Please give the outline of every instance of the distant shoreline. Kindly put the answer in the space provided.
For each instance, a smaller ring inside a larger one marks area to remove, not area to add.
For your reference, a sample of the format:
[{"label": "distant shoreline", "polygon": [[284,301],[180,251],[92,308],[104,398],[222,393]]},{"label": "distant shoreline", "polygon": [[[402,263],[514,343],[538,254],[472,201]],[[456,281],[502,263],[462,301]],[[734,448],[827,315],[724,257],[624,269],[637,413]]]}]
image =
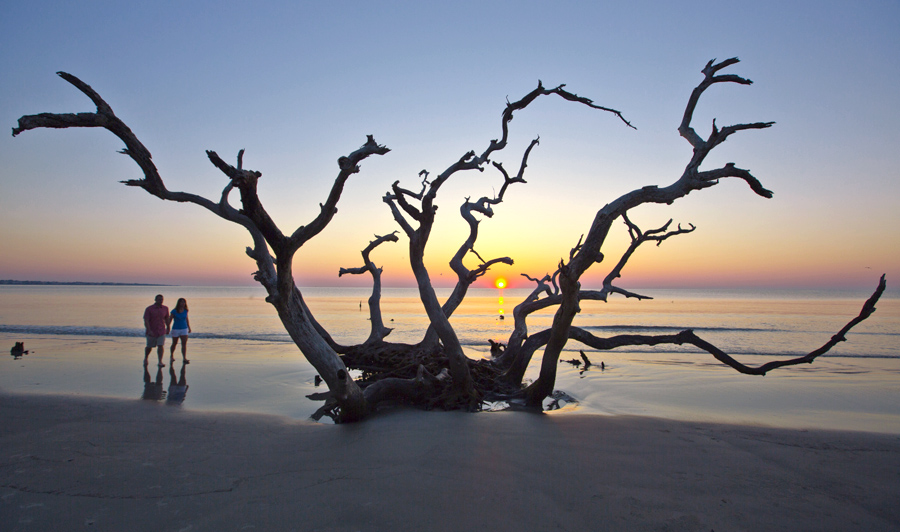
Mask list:
[{"label": "distant shoreline", "polygon": [[30,281],[8,280],[0,280],[0,285],[59,285],[82,286],[178,286],[176,285],[172,285],[149,283],[129,283],[107,282],[88,282],[76,281],[72,282],[60,281]]}]

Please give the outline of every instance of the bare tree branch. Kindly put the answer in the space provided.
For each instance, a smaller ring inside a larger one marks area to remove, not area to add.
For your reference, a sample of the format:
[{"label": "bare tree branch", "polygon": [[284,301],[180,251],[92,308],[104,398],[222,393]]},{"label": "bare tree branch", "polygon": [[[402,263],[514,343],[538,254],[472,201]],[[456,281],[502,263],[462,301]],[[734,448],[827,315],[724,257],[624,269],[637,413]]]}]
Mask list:
[{"label": "bare tree branch", "polygon": [[[697,336],[691,328],[675,334],[659,335],[618,335],[611,337],[599,337],[580,327],[570,326],[569,338],[597,350],[611,350],[623,347],[667,345],[692,345],[712,355],[721,362],[741,373],[751,375],[764,375],[777,368],[813,362],[817,357],[826,353],[839,343],[846,340],[846,334],[854,327],[869,317],[875,310],[875,305],[886,288],[885,276],[882,276],[876,289],[863,306],[859,314],[851,320],[822,346],[804,356],[771,361],[756,367],[743,364],[714,345]],[[546,329],[528,337],[519,354],[506,371],[505,377],[512,382],[520,382],[529,361],[536,350],[547,344],[551,336],[551,329]]]},{"label": "bare tree branch", "polygon": [[701,71],[705,77],[703,81],[693,90],[687,104],[679,130],[680,134],[696,148],[703,146],[704,142],[690,125],[693,119],[693,115],[700,97],[706,89],[716,83],[728,82],[746,85],[752,85],[751,80],[732,75],[726,76],[716,76],[715,74],[719,71],[731,65],[738,63],[739,59],[737,57],[728,59],[716,64],[714,59],[709,61]]},{"label": "bare tree branch", "polygon": [[706,351],[713,355],[716,359],[745,374],[758,375],[764,375],[770,371],[782,367],[813,362],[817,357],[828,352],[840,342],[846,341],[846,334],[854,327],[869,317],[875,310],[875,305],[883,293],[886,287],[885,275],[882,275],[875,291],[864,304],[859,314],[850,321],[827,342],[817,349],[804,356],[790,359],[772,361],[757,367],[752,367],[742,364],[713,345],[697,337],[692,330],[687,330],[680,333],[682,343],[688,343]]},{"label": "bare tree branch", "polygon": [[[614,220],[623,215],[633,208],[646,203],[669,204],[693,191],[715,186],[719,177],[737,177],[745,180],[758,195],[769,198],[773,194],[763,187],[748,171],[735,168],[732,164],[711,173],[700,173],[699,167],[716,143],[703,141],[690,125],[700,95],[713,84],[725,82],[749,85],[750,81],[737,76],[717,75],[720,70],[738,62],[735,57],[717,64],[714,60],[709,62],[703,70],[704,80],[692,91],[679,130],[680,134],[693,146],[693,154],[682,175],[677,181],[666,187],[648,186],[627,193],[606,205],[598,211],[585,238],[572,251],[569,262],[560,265],[559,276],[562,299],[554,317],[554,327],[543,356],[540,375],[527,390],[528,404],[539,406],[544,398],[551,393],[556,375],[559,356],[568,339],[568,329],[579,310],[578,301],[581,275],[602,257],[601,250]],[[770,127],[771,123],[760,123],[755,125],[733,126],[725,136],[741,129]],[[714,132],[712,139],[721,143],[722,132]]]},{"label": "bare tree branch", "polygon": [[[514,312],[515,324],[505,351],[502,343],[491,341],[493,360],[468,360],[449,319],[473,282],[498,263],[513,264],[511,257],[485,259],[475,248],[481,216],[491,218],[512,183],[522,183],[530,154],[540,139],[535,137],[524,152],[515,177],[491,157],[507,146],[512,116],[539,97],[554,94],[566,100],[614,114],[629,127],[633,127],[619,112],[565,90],[563,84],[549,90],[541,84],[521,99],[507,104],[501,115],[501,137],[490,141],[483,152],[468,151],[432,179],[427,171],[419,172],[420,191],[403,189],[396,180],[382,199],[409,240],[409,259],[431,327],[423,342],[413,345],[384,342],[391,329],[384,327],[380,308],[381,272],[369,255],[381,242],[398,241],[397,232],[377,237],[362,251],[363,267],[339,269],[339,275],[371,273],[374,283],[368,307],[373,328],[366,342],[357,346],[339,346],[316,320],[293,280],[293,255],[308,240],[321,233],[334,216],[348,178],[359,171],[362,160],[389,152],[370,135],[360,148],[338,159],[338,171],[327,197],[310,223],[284,234],[261,204],[257,189],[262,173],[244,168],[244,150],[240,150],[234,167],[209,150],[208,159],[229,178],[217,200],[167,189],[146,148],[94,89],[67,73],[58,74],[92,100],[97,110],[91,113],[26,115],[21,117],[12,135],[37,128],[101,127],[115,134],[126,146],[121,152],[132,158],[142,171],[143,178],[124,181],[164,200],[193,203],[247,229],[254,243],[246,252],[258,265],[253,277],[264,286],[288,334],[327,383],[334,403],[323,406],[343,420],[359,419],[371,413],[376,403],[397,399],[430,406],[437,404],[478,408],[480,394],[512,391],[504,379],[519,386],[529,361],[538,347],[545,347],[539,377],[521,393],[529,404],[538,407],[554,388],[560,353],[571,338],[599,350],[638,345],[693,345],[740,372],[759,375],[780,367],[811,362],[837,345],[855,325],[869,317],[885,288],[885,277],[858,315],[821,347],[802,357],[778,359],[756,367],[747,366],[689,330],[667,335],[624,335],[602,338],[572,324],[583,300],[606,301],[611,293],[639,299],[650,298],[614,285],[638,247],[648,242],[659,244],[671,237],[695,231],[694,226],[672,228],[672,220],[657,228],[644,231],[629,219],[629,210],[647,203],[669,204],[693,191],[713,187],[723,178],[743,179],[755,194],[768,198],[773,196],[750,171],[729,163],[714,169],[700,170],[709,152],[739,131],[771,128],[772,122],[741,123],[719,128],[715,120],[705,141],[691,126],[700,97],[714,83],[752,84],[740,76],[720,73],[739,60],[732,58],[721,62],[711,61],[702,69],[703,78],[689,97],[678,132],[694,149],[680,177],[667,186],[647,186],[628,192],[599,209],[589,227],[554,272],[539,279],[522,274],[536,286]],[[471,231],[450,262],[458,280],[453,295],[441,306],[424,263],[424,253],[434,225],[438,190],[457,172],[472,170],[483,172],[490,162],[503,175],[503,184],[493,197],[467,198],[459,210]],[[605,259],[602,248],[615,220],[621,217],[632,241],[606,275],[598,291],[581,287],[582,274]],[[552,327],[529,336],[526,319],[532,313],[555,305]],[[364,373],[358,382],[351,377],[345,362]],[[229,200],[235,188],[240,192],[240,210]],[[470,253],[479,261],[476,267],[463,264]]]},{"label": "bare tree branch", "polygon": [[262,206],[257,193],[257,185],[261,172],[235,168],[221,159],[215,151],[207,150],[207,155],[212,164],[222,171],[230,180],[229,184],[238,188],[241,194],[242,213],[250,218],[258,229],[262,232],[270,246],[276,250],[276,255],[282,252],[285,242],[285,236]]},{"label": "bare tree branch", "polygon": [[362,253],[364,266],[356,268],[339,268],[339,277],[345,274],[362,274],[367,272],[371,274],[373,279],[373,288],[368,303],[371,325],[370,334],[366,343],[382,341],[394,329],[385,327],[380,306],[381,294],[381,277],[382,269],[375,266],[370,257],[370,253],[378,246],[386,242],[399,242],[396,231],[382,236],[375,235],[375,239],[369,243]]},{"label": "bare tree branch", "polygon": [[696,177],[697,181],[702,184],[697,188],[703,188],[717,184],[719,179],[729,177],[736,177],[744,180],[754,192],[763,197],[768,198],[772,198],[774,193],[763,187],[761,183],[747,170],[736,168],[733,163],[729,163],[721,168],[707,171],[697,172]]},{"label": "bare tree branch", "polygon": [[335,180],[326,202],[322,205],[319,215],[307,225],[299,227],[291,236],[288,249],[292,252],[298,249],[309,240],[321,232],[331,220],[337,211],[337,205],[347,179],[352,175],[360,171],[359,165],[361,161],[372,155],[385,155],[390,149],[375,142],[373,135],[367,135],[367,140],[365,144],[347,156],[338,158],[339,174]]},{"label": "bare tree branch", "polygon": [[[420,221],[422,220],[422,213],[408,202],[406,195],[421,201],[423,194],[421,193],[417,194],[403,188],[399,187],[399,181],[395,181],[392,185],[392,189],[394,193],[390,198],[398,203],[403,210],[415,220]],[[423,193],[425,185],[427,181],[423,181]],[[427,177],[427,172],[423,170],[420,174],[424,173]]]},{"label": "bare tree branch", "polygon": [[679,225],[676,230],[668,231],[668,227],[673,223],[671,219],[660,228],[642,232],[639,227],[632,223],[626,213],[622,217],[628,229],[632,242],[603,281],[603,290],[607,293],[617,293],[626,297],[641,299],[653,299],[650,297],[641,295],[613,286],[613,281],[621,276],[622,270],[639,246],[649,241],[655,241],[658,246],[667,239],[673,236],[692,232],[696,229],[691,223],[689,229],[684,229]]},{"label": "bare tree branch", "polygon": [[[287,332],[332,390],[341,389],[337,394],[343,414],[347,420],[362,417],[369,410],[363,396],[353,381],[346,382],[346,367],[326,340],[327,334],[312,316],[293,280],[292,269],[293,254],[307,239],[316,234],[332,219],[344,183],[348,176],[359,171],[358,163],[370,155],[387,153],[388,149],[377,145],[371,135],[364,146],[339,160],[340,172],[318,217],[307,228],[301,227],[288,240],[260,204],[256,188],[261,173],[243,169],[243,150],[238,155],[238,168],[228,165],[215,152],[207,151],[210,161],[230,178],[217,203],[195,194],[169,191],[162,180],[149,152],[127,125],[114,114],[111,107],[91,87],[72,75],[60,72],[60,76],[89,97],[97,107],[96,113],[27,115],[20,118],[12,135],[38,128],[103,127],[123,141],[125,148],[120,152],[130,156],[144,173],[143,179],[123,181],[127,186],[138,186],[160,199],[197,204],[225,219],[245,227],[253,238],[254,246],[247,249],[247,254],[256,261],[258,269],[253,277],[264,286],[268,293],[267,301],[275,307]],[[235,186],[241,191],[242,210],[238,211],[228,203],[228,197]],[[270,246],[275,256],[269,253]]]},{"label": "bare tree branch", "polygon": [[[406,235],[409,236],[414,234],[415,230],[409,222],[405,218],[397,205],[401,201],[401,196],[397,194],[392,194],[388,193],[383,196],[383,202],[388,205],[394,219],[401,227]],[[418,211],[415,211],[416,216],[418,216]]]},{"label": "bare tree branch", "polygon": [[[532,313],[561,303],[562,295],[554,282],[561,269],[557,269],[553,277],[548,275],[539,280],[523,274],[527,279],[537,283],[536,289],[523,302],[516,306],[513,313],[514,319],[514,330],[509,339],[508,345],[502,356],[497,358],[497,362],[502,368],[515,363],[514,360],[521,355],[520,350],[528,337],[527,318]],[[649,241],[659,244],[672,236],[689,233],[696,229],[692,224],[688,230],[679,225],[676,230],[668,231],[672,219],[659,228],[644,232],[628,218],[626,213],[622,215],[631,237],[631,243],[617,263],[603,281],[603,288],[599,291],[579,289],[578,300],[597,300],[605,302],[610,294],[619,294],[628,298],[634,298],[640,300],[653,298],[612,285],[613,281],[621,276],[622,270],[639,246]],[[572,256],[582,248],[582,237],[572,252]],[[545,299],[537,299],[541,293],[547,293]],[[553,281],[553,290],[545,283]],[[529,352],[527,360],[532,356]],[[519,366],[523,371],[525,366]]]},{"label": "bare tree branch", "polygon": [[[457,275],[457,281],[451,294],[440,308],[445,316],[449,319],[464,299],[470,286],[480,277],[486,274],[490,267],[496,264],[501,263],[512,265],[514,260],[508,257],[497,258],[486,261],[479,255],[474,246],[478,235],[479,220],[472,213],[477,212],[489,218],[493,216],[494,212],[491,206],[500,204],[509,185],[513,183],[525,183],[524,174],[529,154],[538,143],[538,139],[534,139],[526,150],[522,160],[518,174],[514,177],[510,177],[500,163],[494,162],[494,166],[500,171],[504,178],[504,182],[498,195],[493,198],[483,197],[473,203],[468,197],[460,208],[460,214],[467,223],[470,229],[468,237],[459,248],[450,261],[451,268]],[[439,339],[435,328],[430,325],[422,342],[424,346],[436,346]],[[470,253],[474,254],[482,263],[472,271],[464,265],[464,259]]]},{"label": "bare tree branch", "polygon": [[[457,172],[467,170],[483,170],[493,153],[506,147],[508,139],[508,123],[512,120],[514,112],[525,107],[541,95],[557,94],[565,99],[583,104],[593,108],[613,113],[630,126],[618,111],[596,105],[590,100],[565,91],[562,85],[553,89],[546,89],[539,83],[536,89],[517,102],[509,103],[502,114],[501,121],[502,137],[491,141],[480,157],[473,151],[469,151],[429,182],[425,180],[419,208],[413,207],[406,198],[419,199],[418,195],[401,188],[396,181],[392,187],[392,194],[385,195],[383,199],[388,204],[395,219],[409,238],[410,261],[419,289],[420,296],[434,331],[443,345],[448,358],[452,379],[461,391],[473,399],[475,398],[467,358],[452,327],[436,296],[424,263],[424,250],[431,232],[437,207],[434,202],[441,186]],[[491,212],[489,206],[495,200],[486,200],[466,208],[469,214],[476,209],[489,217]],[[534,140],[524,154],[520,174],[524,171],[529,153],[538,142]],[[467,243],[461,248],[462,256],[474,249],[474,243]],[[401,209],[418,223],[416,228],[406,220]],[[506,186],[512,181],[501,167]],[[462,280],[469,275],[458,273]],[[465,281],[456,285],[461,288]],[[476,222],[470,227],[478,227]],[[497,202],[503,198],[498,196]],[[505,192],[505,185],[501,192]]]},{"label": "bare tree branch", "polygon": [[527,183],[524,179],[524,172],[527,166],[528,157],[535,146],[539,145],[539,137],[533,140],[525,151],[522,159],[518,173],[514,177],[510,177],[502,165],[502,163],[497,162],[493,162],[493,164],[502,174],[504,178],[504,183],[501,187],[500,191],[492,202],[492,203],[496,204],[501,202],[509,185],[516,183]]}]

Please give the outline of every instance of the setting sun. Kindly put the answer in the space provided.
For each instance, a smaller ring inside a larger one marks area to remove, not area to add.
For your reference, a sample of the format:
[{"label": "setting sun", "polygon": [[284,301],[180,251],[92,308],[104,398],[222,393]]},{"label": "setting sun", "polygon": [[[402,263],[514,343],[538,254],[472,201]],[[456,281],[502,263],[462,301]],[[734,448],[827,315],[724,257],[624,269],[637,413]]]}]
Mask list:
[{"label": "setting sun", "polygon": [[495,280],[495,284],[496,288],[501,289],[506,288],[507,284],[506,278],[500,277]]}]

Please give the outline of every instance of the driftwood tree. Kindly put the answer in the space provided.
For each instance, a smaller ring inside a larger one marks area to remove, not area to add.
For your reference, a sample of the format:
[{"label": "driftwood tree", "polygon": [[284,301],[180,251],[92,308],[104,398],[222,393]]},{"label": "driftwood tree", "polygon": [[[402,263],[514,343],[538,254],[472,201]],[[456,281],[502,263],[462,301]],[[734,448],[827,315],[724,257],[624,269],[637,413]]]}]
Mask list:
[{"label": "driftwood tree", "polygon": [[[472,283],[496,263],[513,264],[509,256],[485,260],[476,250],[479,217],[491,217],[510,185],[524,183],[528,159],[539,140],[534,138],[523,154],[515,176],[491,158],[506,148],[512,116],[542,96],[556,95],[574,103],[615,115],[625,126],[632,127],[619,111],[598,105],[559,86],[549,89],[541,84],[518,101],[508,103],[501,116],[501,137],[490,141],[482,152],[468,151],[435,177],[423,169],[414,191],[393,183],[383,199],[408,242],[409,260],[430,325],[418,344],[389,343],[380,308],[381,272],[369,256],[381,243],[398,241],[397,231],[377,237],[362,251],[363,266],[341,269],[339,274],[371,274],[374,285],[368,304],[372,330],[363,344],[348,346],[337,343],[314,317],[293,279],[293,256],[302,246],[321,232],[334,217],[345,184],[366,158],[390,152],[370,135],[360,148],[338,159],[338,175],[316,218],[286,234],[276,225],[261,203],[256,189],[262,173],[243,168],[243,150],[237,154],[236,167],[225,162],[213,151],[206,152],[209,159],[228,179],[219,199],[168,190],[144,145],[91,87],[69,73],[58,74],[90,98],[97,112],[70,114],[46,113],[21,117],[12,135],[36,128],[101,127],[110,131],[126,144],[122,152],[133,159],[145,177],[122,182],[165,200],[195,204],[247,229],[253,242],[246,252],[256,263],[255,279],[264,287],[287,332],[326,383],[330,391],[323,412],[345,421],[362,419],[383,401],[401,401],[431,407],[478,409],[482,399],[504,397],[536,408],[553,392],[560,355],[570,339],[600,351],[635,345],[691,344],[744,374],[762,375],[778,367],[810,362],[844,339],[847,332],[870,315],[885,287],[884,277],[859,314],[822,346],[805,356],[773,361],[754,368],[743,364],[689,330],[669,335],[624,335],[602,338],[572,324],[582,300],[605,300],[613,294],[639,299],[649,298],[614,285],[629,260],[641,245],[692,232],[695,226],[673,228],[671,219],[657,229],[642,230],[628,218],[628,211],[646,203],[671,203],[693,191],[713,187],[725,178],[742,179],[755,194],[769,199],[773,195],[748,171],[730,163],[720,168],[700,169],[710,152],[736,132],[771,127],[771,121],[717,127],[715,120],[705,140],[691,125],[700,96],[717,83],[749,85],[751,80],[719,72],[739,61],[734,58],[719,62],[711,61],[702,69],[703,79],[690,96],[678,131],[694,149],[682,174],[670,184],[645,186],[618,197],[597,212],[589,228],[554,272],[541,278],[526,276],[536,287],[515,309],[513,331],[505,344],[491,341],[492,360],[472,360],[466,356],[450,320]],[[449,262],[458,280],[450,297],[441,304],[434,290],[423,257],[436,217],[438,192],[449,179],[463,171],[494,169],[503,180],[498,195],[465,201],[459,210],[470,232]],[[618,259],[609,262],[601,250],[615,222],[621,219],[632,241]],[[582,289],[580,280],[585,271],[602,262],[612,264],[599,290]],[[556,307],[551,328],[529,334],[527,322],[530,313]],[[539,378],[523,388],[523,376],[534,352],[544,349]],[[472,269],[463,263],[470,253],[480,262]],[[230,197],[236,187],[240,197],[240,208],[233,206]],[[357,379],[351,378],[349,368],[362,372]]]}]

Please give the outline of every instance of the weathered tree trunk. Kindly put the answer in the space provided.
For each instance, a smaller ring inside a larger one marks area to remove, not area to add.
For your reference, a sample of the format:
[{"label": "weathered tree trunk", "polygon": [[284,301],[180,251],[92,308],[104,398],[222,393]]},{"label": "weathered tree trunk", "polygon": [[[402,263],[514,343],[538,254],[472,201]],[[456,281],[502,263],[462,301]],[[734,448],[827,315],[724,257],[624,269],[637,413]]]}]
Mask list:
[{"label": "weathered tree trunk", "polygon": [[[480,258],[474,248],[477,239],[479,221],[473,216],[472,211],[481,212],[490,218],[494,214],[489,204],[502,202],[502,195],[509,183],[505,183],[498,198],[494,200],[483,198],[476,204],[466,201],[461,207],[461,214],[468,223],[470,228],[469,236],[450,261],[451,268],[457,275],[457,282],[452,292],[442,306],[442,312],[449,319],[467,295],[468,289],[475,281],[486,273],[494,264],[501,263],[509,265],[513,265],[513,260],[508,257],[496,258],[486,262],[482,258],[482,263],[474,270],[468,269],[464,264],[464,258],[470,253],[474,254]],[[429,326],[422,344],[428,348],[437,347],[439,338],[433,326]]]},{"label": "weathered tree trunk", "polygon": [[[730,163],[714,170],[699,170],[711,150],[738,131],[769,128],[772,122],[738,124],[719,129],[714,120],[709,138],[703,140],[691,126],[694,110],[704,90],[717,83],[751,84],[749,80],[732,75],[718,75],[719,71],[739,61],[732,58],[719,63],[710,61],[703,70],[704,80],[692,91],[678,131],[691,145],[694,151],[680,178],[666,187],[649,186],[624,194],[598,211],[584,239],[579,241],[555,273],[538,280],[534,292],[514,310],[515,325],[505,351],[492,362],[468,360],[449,319],[473,282],[497,262],[513,263],[508,257],[484,261],[475,249],[479,223],[474,212],[490,218],[510,183],[522,182],[528,156],[537,140],[526,149],[518,174],[511,178],[500,164],[489,159],[507,146],[508,126],[514,114],[539,97],[552,94],[615,115],[631,128],[619,111],[599,106],[562,88],[545,89],[542,84],[518,101],[508,103],[501,116],[502,137],[491,141],[483,153],[468,152],[431,182],[423,169],[421,192],[401,189],[396,181],[385,198],[394,218],[409,239],[410,263],[431,325],[421,344],[413,346],[383,342],[390,330],[384,326],[380,308],[381,272],[369,258],[369,252],[380,242],[397,239],[394,234],[378,238],[363,251],[364,264],[362,268],[341,269],[341,273],[372,273],[374,287],[369,302],[372,329],[364,345],[341,347],[316,320],[293,280],[292,265],[295,252],[328,225],[336,212],[345,183],[367,157],[389,152],[370,135],[361,147],[338,161],[339,172],[316,218],[288,234],[282,232],[263,207],[256,190],[260,172],[243,169],[243,149],[238,154],[236,167],[223,162],[214,151],[207,152],[210,161],[229,178],[218,201],[166,188],[146,148],[93,89],[70,74],[58,73],[95,102],[96,113],[26,115],[20,118],[13,135],[35,128],[99,127],[109,130],[125,143],[124,152],[143,170],[143,179],[123,181],[164,200],[193,203],[245,228],[253,240],[246,253],[257,263],[254,278],[265,287],[286,331],[325,381],[344,421],[363,419],[382,401],[398,400],[430,405],[434,402],[476,408],[480,392],[513,393],[503,379],[515,383],[515,393],[536,407],[553,391],[560,355],[570,338],[599,350],[635,345],[688,344],[705,351],[742,374],[763,375],[776,368],[810,362],[839,343],[850,329],[870,316],[886,286],[884,278],[858,315],[821,347],[804,356],[768,362],[758,367],[746,366],[689,330],[667,335],[621,335],[602,339],[573,324],[582,300],[605,300],[611,293],[639,299],[647,298],[613,285],[637,247],[651,240],[658,244],[670,236],[691,232],[695,228],[668,230],[671,220],[661,228],[644,232],[628,219],[628,210],[647,203],[671,203],[691,192],[716,185],[724,177],[743,179],[758,196],[773,196],[751,173]],[[450,298],[441,306],[424,263],[425,249],[434,224],[438,189],[458,171],[483,170],[491,162],[505,177],[498,197],[465,202],[460,210],[471,232],[450,263],[459,280]],[[633,241],[606,276],[601,290],[581,290],[580,280],[587,270],[604,259],[601,249],[614,222],[621,217]],[[527,317],[536,310],[558,305],[551,328],[528,336]],[[534,351],[543,345],[544,353],[539,376],[525,391],[518,388]],[[351,376],[338,352],[347,353],[348,365],[366,372],[362,388]],[[472,271],[462,263],[470,252],[482,262]],[[241,193],[241,209],[233,207],[228,197],[235,188]],[[370,360],[376,361],[369,369],[361,367]],[[454,389],[445,383],[451,376]]]},{"label": "weathered tree trunk", "polygon": [[293,341],[300,347],[305,357],[322,378],[333,393],[341,408],[341,421],[355,421],[363,418],[370,410],[370,406],[354,381],[348,377],[349,373],[343,361],[321,336],[313,325],[301,301],[299,291],[295,287],[287,298],[280,299],[274,304],[281,322]]},{"label": "weathered tree trunk", "polygon": [[450,374],[457,389],[468,398],[472,408],[476,406],[477,398],[468,366],[468,359],[465,355],[459,340],[447,317],[444,313],[431,283],[428,273],[423,261],[424,245],[415,234],[410,239],[410,259],[413,272],[416,279],[420,297],[431,324],[444,347],[444,352],[448,358]]},{"label": "weathered tree trunk", "polygon": [[[89,97],[96,106],[96,113],[26,115],[20,118],[18,126],[12,130],[14,136],[24,131],[39,128],[98,127],[109,130],[126,144],[122,152],[132,158],[145,175],[142,179],[123,181],[126,185],[139,187],[164,200],[193,203],[203,207],[224,219],[241,225],[250,233],[254,245],[246,251],[257,262],[256,280],[265,286],[269,295],[267,299],[276,309],[283,324],[293,340],[330,387],[342,383],[342,393],[336,394],[346,419],[359,419],[369,409],[356,384],[337,377],[340,372],[346,373],[343,362],[318,330],[324,331],[313,318],[293,280],[291,265],[294,254],[306,242],[321,232],[333,217],[346,180],[360,169],[358,164],[371,155],[388,153],[388,148],[378,145],[370,135],[366,143],[348,156],[339,158],[338,163],[340,171],[318,216],[308,224],[300,227],[290,235],[283,234],[263,207],[257,194],[257,183],[262,174],[242,168],[243,149],[239,152],[237,167],[229,166],[215,152],[207,151],[210,161],[230,178],[218,202],[193,194],[168,191],[149,152],[125,123],[116,116],[109,105],[89,86],[74,76],[60,71],[60,76]],[[238,210],[229,203],[229,195],[235,188],[240,189],[242,209]],[[268,252],[271,247],[274,257]]]},{"label": "weathered tree trunk", "polygon": [[580,286],[576,276],[569,275],[566,269],[561,269],[559,279],[561,291],[561,301],[553,320],[550,337],[544,352],[539,376],[525,391],[526,404],[533,407],[541,407],[543,400],[552,393],[555,382],[559,357],[568,340],[569,330],[575,315],[579,312],[578,293]]}]

